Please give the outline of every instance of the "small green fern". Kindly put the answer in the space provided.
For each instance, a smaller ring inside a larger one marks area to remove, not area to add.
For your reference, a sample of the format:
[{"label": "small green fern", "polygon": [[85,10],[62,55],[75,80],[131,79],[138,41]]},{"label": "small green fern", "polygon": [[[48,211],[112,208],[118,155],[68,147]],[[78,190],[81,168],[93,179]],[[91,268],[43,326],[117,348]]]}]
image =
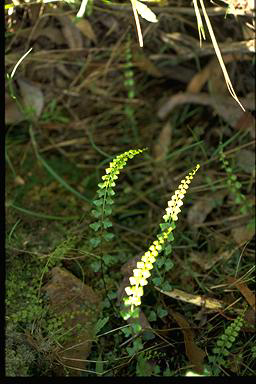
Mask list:
[{"label": "small green fern", "polygon": [[[141,304],[141,298],[144,293],[143,287],[148,284],[148,279],[151,275],[151,271],[158,255],[164,250],[166,255],[171,254],[171,247],[168,243],[174,240],[172,232],[176,227],[175,223],[178,219],[178,215],[181,211],[180,207],[184,204],[182,201],[193,178],[199,167],[199,163],[191,173],[182,180],[178,188],[168,203],[168,207],[166,209],[166,213],[163,217],[164,223],[160,224],[161,231],[159,235],[157,236],[158,240],[155,240],[149,248],[147,252],[142,256],[141,261],[137,262],[137,268],[133,270],[133,276],[130,277],[130,286],[126,287],[125,291],[128,296],[123,299],[126,310],[122,310],[121,314],[124,319],[135,318],[139,318],[139,307]],[[135,330],[140,331],[141,328],[138,323]]]},{"label": "small green fern", "polygon": [[247,200],[244,194],[242,194],[240,190],[242,186],[242,185],[238,180],[237,182],[237,177],[234,173],[232,168],[229,163],[224,153],[223,152],[223,147],[222,143],[220,143],[220,147],[219,156],[222,163],[222,167],[225,171],[227,174],[228,179],[227,180],[227,186],[230,192],[234,197],[235,204],[239,205],[240,207],[240,211],[243,215],[244,214],[250,211],[251,205]]},{"label": "small green fern", "polygon": [[212,370],[214,374],[217,374],[219,370],[218,366],[226,367],[226,360],[227,356],[231,353],[230,351],[244,323],[244,312],[236,318],[225,330],[224,332],[218,339],[215,346],[212,351],[214,354],[208,357],[209,362],[212,366]]},{"label": "small green fern", "polygon": [[135,96],[135,86],[133,66],[132,60],[131,43],[131,39],[129,34],[128,33],[128,37],[125,50],[124,76],[125,77],[124,82],[124,84],[127,90],[127,93],[128,103],[125,105],[124,110],[127,120],[127,124],[132,130],[135,139],[138,141],[138,129],[133,106],[132,107],[132,102]]},{"label": "small green fern", "polygon": [[102,176],[102,182],[98,184],[99,189],[97,191],[98,198],[92,201],[95,207],[91,212],[92,216],[97,220],[90,224],[90,228],[96,232],[100,231],[99,236],[95,236],[90,239],[90,243],[93,248],[98,247],[101,243],[103,238],[106,241],[110,241],[114,238],[114,234],[108,231],[109,228],[112,227],[112,223],[109,217],[112,212],[112,206],[114,202],[112,198],[115,194],[114,188],[116,185],[115,181],[117,180],[121,170],[123,169],[129,159],[131,159],[136,155],[145,151],[146,149],[131,150],[119,155],[111,162],[106,170],[106,174]]}]

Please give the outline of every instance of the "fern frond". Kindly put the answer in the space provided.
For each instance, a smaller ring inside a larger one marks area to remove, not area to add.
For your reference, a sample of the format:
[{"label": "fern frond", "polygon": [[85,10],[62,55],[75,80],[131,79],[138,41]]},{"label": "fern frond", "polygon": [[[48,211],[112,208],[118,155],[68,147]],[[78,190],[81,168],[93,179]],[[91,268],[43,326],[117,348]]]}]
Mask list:
[{"label": "fern frond", "polygon": [[131,308],[127,311],[121,311],[121,314],[125,320],[131,317],[135,318],[139,316],[139,310],[133,308],[141,305],[141,298],[144,293],[143,287],[148,284],[148,279],[151,275],[151,270],[153,269],[153,265],[161,251],[166,247],[168,241],[173,241],[174,238],[172,232],[175,228],[175,223],[178,219],[178,215],[181,211],[180,207],[184,204],[182,201],[193,178],[199,167],[199,163],[191,173],[183,179],[168,204],[168,208],[166,209],[166,213],[163,217],[165,223],[161,224],[160,227],[162,232],[157,236],[159,240],[155,240],[149,248],[147,252],[142,256],[141,261],[137,262],[137,268],[133,270],[133,276],[130,277],[130,286],[126,287],[125,291],[128,296],[123,299],[125,306]]}]

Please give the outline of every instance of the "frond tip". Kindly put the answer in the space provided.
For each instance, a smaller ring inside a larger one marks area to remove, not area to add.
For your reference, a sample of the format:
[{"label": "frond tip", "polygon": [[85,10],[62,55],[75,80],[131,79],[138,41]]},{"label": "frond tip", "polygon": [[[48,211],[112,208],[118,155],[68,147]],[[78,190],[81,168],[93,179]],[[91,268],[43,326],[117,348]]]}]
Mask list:
[{"label": "frond tip", "polygon": [[193,178],[195,174],[200,167],[200,166],[198,163],[194,170],[187,175],[181,182],[178,188],[175,192],[171,199],[168,203],[168,207],[166,209],[166,213],[163,217],[166,223],[168,220],[176,221],[178,220],[178,215],[181,211],[180,207],[184,204],[183,203],[182,201]]}]

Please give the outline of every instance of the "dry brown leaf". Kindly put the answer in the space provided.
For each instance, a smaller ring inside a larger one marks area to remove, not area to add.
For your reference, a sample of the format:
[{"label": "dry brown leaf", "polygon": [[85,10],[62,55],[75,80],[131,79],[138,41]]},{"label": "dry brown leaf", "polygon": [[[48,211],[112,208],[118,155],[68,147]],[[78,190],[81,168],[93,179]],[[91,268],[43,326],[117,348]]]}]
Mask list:
[{"label": "dry brown leaf", "polygon": [[247,173],[251,174],[255,173],[255,153],[256,152],[245,149],[241,149],[237,154],[236,157],[238,165],[242,168],[241,169]]},{"label": "dry brown leaf", "polygon": [[[199,93],[202,89],[206,82],[209,82],[209,92],[218,95],[228,94],[228,90],[226,84],[223,80],[223,75],[221,67],[218,64],[218,59],[214,56],[205,67],[200,71],[196,74],[194,76],[189,83],[186,89],[186,92],[191,93]],[[234,55],[227,54],[222,56],[224,63],[227,64],[237,60],[237,57]],[[242,56],[243,60],[251,60],[250,56],[246,57]]]},{"label": "dry brown leaf", "polygon": [[234,227],[231,231],[231,234],[236,243],[240,246],[244,245],[247,241],[250,241],[255,234],[255,228],[251,226],[245,225],[246,226],[242,226],[235,228]]},{"label": "dry brown leaf", "polygon": [[86,19],[79,19],[75,24],[78,29],[83,33],[83,35],[91,40],[96,44],[97,44],[97,38],[94,32],[90,22]]},{"label": "dry brown leaf", "polygon": [[[94,327],[97,321],[99,310],[100,298],[95,293],[92,288],[85,284],[71,273],[63,268],[55,267],[50,271],[51,279],[42,289],[48,295],[50,302],[49,306],[57,316],[63,316],[65,320],[63,326],[67,332],[71,332],[72,338],[60,345],[57,352],[58,360],[64,365],[73,368],[72,375],[79,375],[79,370],[83,370],[85,366],[85,360],[89,354],[91,349],[92,341],[94,337]],[[77,328],[78,323],[83,327]],[[71,313],[73,316],[71,319]]]},{"label": "dry brown leaf", "polygon": [[[183,93],[181,92],[171,97],[159,108],[158,113],[158,117],[161,119],[165,119],[174,108],[180,105],[188,103],[191,104],[197,104],[210,106],[229,124],[233,127],[236,127],[238,122],[241,117],[241,110],[234,99],[232,97],[220,95],[219,97],[210,96],[206,93]],[[245,108],[252,110],[254,109],[255,102],[253,94],[246,98],[240,98],[240,101]]]},{"label": "dry brown leaf", "polygon": [[237,129],[245,131],[248,130],[248,131],[253,139],[255,139],[256,123],[255,119],[252,114],[248,111],[242,113],[240,118],[238,120],[234,128]]},{"label": "dry brown leaf", "polygon": [[38,119],[39,115],[40,116],[43,109],[44,103],[44,96],[40,88],[36,85],[26,79],[20,79],[16,79],[20,89],[21,98],[21,101],[24,106],[29,109],[32,109]]},{"label": "dry brown leaf", "polygon": [[63,35],[59,29],[55,27],[47,26],[44,28],[40,25],[35,32],[32,37],[33,40],[35,40],[39,38],[40,37],[46,37],[51,41],[58,45],[61,45],[65,43],[66,41]]},{"label": "dry brown leaf", "polygon": [[256,330],[256,311],[250,308],[246,311],[244,318],[245,322],[245,325],[243,327],[243,331],[251,332],[255,332]]},{"label": "dry brown leaf", "polygon": [[56,18],[57,16],[61,24],[62,30],[63,35],[68,45],[71,49],[76,49],[83,48],[83,41],[80,30],[79,30],[73,22],[71,17],[68,17],[64,15],[58,14],[56,12]]},{"label": "dry brown leaf", "polygon": [[190,261],[194,262],[200,266],[203,270],[208,270],[212,268],[214,264],[215,264],[220,261],[224,262],[225,261],[229,260],[232,256],[234,254],[235,250],[231,250],[233,251],[222,251],[212,255],[209,258],[209,253],[199,252],[194,251],[189,253],[190,257]]},{"label": "dry brown leaf", "polygon": [[162,129],[161,130],[156,143],[153,148],[153,152],[155,160],[158,161],[163,161],[168,153],[169,149],[170,149],[172,133],[172,126],[170,120],[168,120],[164,125]]},{"label": "dry brown leaf", "polygon": [[156,77],[158,78],[162,76],[162,75],[160,71],[141,50],[139,52],[138,49],[133,49],[132,52],[133,50],[134,65],[140,69],[140,70],[145,72],[152,76]]},{"label": "dry brown leaf", "polygon": [[17,105],[17,104],[14,99],[10,97],[8,93],[5,93],[5,124],[16,124],[24,120],[24,117]]},{"label": "dry brown leaf", "polygon": [[214,206],[213,201],[208,199],[202,199],[198,200],[190,207],[188,211],[188,215],[187,219],[189,224],[192,228],[197,224],[202,224],[205,220],[209,213],[213,210]]},{"label": "dry brown leaf", "polygon": [[172,316],[178,324],[180,327],[183,334],[184,338],[186,353],[187,356],[190,362],[193,366],[193,370],[195,370],[199,374],[203,372],[203,362],[204,358],[206,355],[204,351],[195,344],[194,337],[194,333],[186,319],[179,313],[174,311],[170,309],[171,310],[169,310]]},{"label": "dry brown leaf", "polygon": [[229,277],[228,280],[231,284],[236,286],[236,287],[245,298],[246,300],[253,309],[255,311],[256,311],[255,296],[255,294],[248,288],[246,284],[240,281],[237,281],[237,279],[232,277]]},{"label": "dry brown leaf", "polygon": [[193,93],[199,93],[202,89],[206,82],[210,80],[210,79],[214,79],[214,85],[216,80],[217,84],[221,84],[220,87],[221,92],[219,93],[227,93],[227,88],[225,82],[223,82],[223,78],[221,76],[221,83],[220,80],[220,74],[222,74],[220,66],[218,66],[218,62],[217,58],[213,57],[210,61],[203,69],[194,75],[194,76],[189,83],[186,89],[186,92]]},{"label": "dry brown leaf", "polygon": [[224,191],[218,191],[214,193],[211,194],[210,198],[200,198],[190,207],[188,211],[188,215],[187,219],[189,224],[192,228],[196,225],[199,225],[203,223],[207,217],[210,212],[216,207],[217,202],[221,203],[228,192],[227,190],[222,190]]},{"label": "dry brown leaf", "polygon": [[[15,100],[9,96],[8,92],[5,93],[5,124],[16,124],[25,120],[28,118],[25,113],[26,107],[29,112],[33,110],[33,116],[32,113],[29,117],[39,117],[43,109],[44,103],[44,97],[42,92],[39,87],[26,79],[20,79],[22,78],[16,80],[19,87],[19,93],[13,82],[13,87],[21,105],[21,109]],[[24,111],[20,110],[24,107]],[[20,95],[17,94],[20,93]]]}]

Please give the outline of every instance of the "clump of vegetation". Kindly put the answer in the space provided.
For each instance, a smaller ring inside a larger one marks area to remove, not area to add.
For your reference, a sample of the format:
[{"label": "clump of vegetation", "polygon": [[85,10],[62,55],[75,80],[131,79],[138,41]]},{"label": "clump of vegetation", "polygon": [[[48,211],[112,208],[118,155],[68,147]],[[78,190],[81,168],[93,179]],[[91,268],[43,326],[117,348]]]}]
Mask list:
[{"label": "clump of vegetation", "polygon": [[[85,376],[149,377],[197,375],[204,376],[255,376],[255,337],[252,331],[255,323],[254,274],[255,238],[253,234],[255,173],[253,169],[255,140],[254,127],[255,106],[253,101],[254,43],[254,11],[248,1],[222,1],[221,6],[201,0],[182,1],[177,5],[168,0],[115,2],[86,0],[57,2],[9,0],[5,5],[6,29],[6,209],[6,317],[5,370],[7,376]],[[70,296],[62,293],[66,282]],[[130,15],[134,15],[135,25],[130,25]],[[87,305],[87,294],[93,304]],[[182,172],[192,169],[186,177]],[[182,209],[182,221],[178,219]],[[79,355],[72,354],[77,348]]]}]

